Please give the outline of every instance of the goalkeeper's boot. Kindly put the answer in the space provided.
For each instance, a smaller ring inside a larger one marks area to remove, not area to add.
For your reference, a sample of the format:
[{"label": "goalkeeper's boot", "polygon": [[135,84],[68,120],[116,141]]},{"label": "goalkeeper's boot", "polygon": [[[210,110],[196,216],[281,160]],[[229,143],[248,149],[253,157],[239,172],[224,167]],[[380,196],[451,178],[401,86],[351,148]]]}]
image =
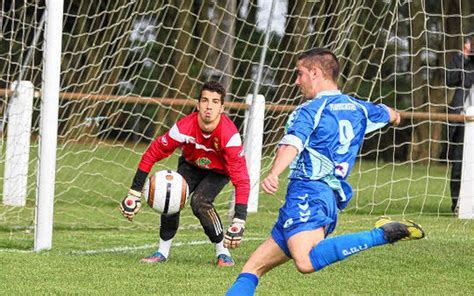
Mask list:
[{"label": "goalkeeper's boot", "polygon": [[161,252],[157,251],[151,255],[146,257],[141,260],[142,263],[162,263],[166,262],[167,259]]},{"label": "goalkeeper's boot", "polygon": [[424,238],[425,234],[423,230],[420,225],[410,220],[398,221],[394,221],[387,217],[381,217],[375,224],[375,228],[380,228],[384,230],[384,237],[389,243],[393,243],[402,240],[416,240]]},{"label": "goalkeeper's boot", "polygon": [[219,254],[217,258],[217,266],[222,267],[230,267],[235,265],[234,261],[231,256],[224,254]]}]

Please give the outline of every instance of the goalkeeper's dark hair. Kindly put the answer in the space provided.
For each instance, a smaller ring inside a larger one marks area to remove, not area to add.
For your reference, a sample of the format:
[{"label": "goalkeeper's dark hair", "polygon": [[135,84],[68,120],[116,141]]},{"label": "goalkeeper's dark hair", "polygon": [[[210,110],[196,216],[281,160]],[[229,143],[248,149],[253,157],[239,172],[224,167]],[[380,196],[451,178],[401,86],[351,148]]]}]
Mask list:
[{"label": "goalkeeper's dark hair", "polygon": [[201,89],[199,99],[197,100],[200,100],[203,91],[207,90],[208,91],[215,92],[219,94],[220,94],[221,103],[224,104],[224,99],[226,95],[226,91],[224,87],[219,82],[215,81],[208,81],[203,85]]},{"label": "goalkeeper's dark hair", "polygon": [[340,68],[338,60],[335,54],[331,51],[327,49],[323,48],[314,48],[304,52],[298,57],[298,61],[303,61],[304,67],[310,68],[316,65],[322,72],[324,77],[332,79],[335,82],[337,82],[339,74]]}]

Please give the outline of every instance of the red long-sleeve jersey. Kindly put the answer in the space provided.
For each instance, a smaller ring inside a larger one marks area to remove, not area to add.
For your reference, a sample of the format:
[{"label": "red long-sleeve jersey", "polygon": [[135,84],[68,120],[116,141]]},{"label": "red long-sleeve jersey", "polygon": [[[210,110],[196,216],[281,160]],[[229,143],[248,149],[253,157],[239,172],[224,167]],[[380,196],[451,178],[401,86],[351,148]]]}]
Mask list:
[{"label": "red long-sleeve jersey", "polygon": [[244,152],[240,135],[235,125],[226,115],[222,114],[218,125],[211,134],[203,134],[198,124],[198,113],[194,112],[189,115],[181,119],[173,125],[171,129],[163,135],[155,139],[144,153],[139,164],[139,169],[147,173],[149,172],[155,163],[167,157],[173,153],[176,148],[180,147],[183,155],[187,162],[201,169],[208,169],[229,176],[231,181],[235,188],[235,192],[236,204],[247,205],[250,188],[250,182]]}]

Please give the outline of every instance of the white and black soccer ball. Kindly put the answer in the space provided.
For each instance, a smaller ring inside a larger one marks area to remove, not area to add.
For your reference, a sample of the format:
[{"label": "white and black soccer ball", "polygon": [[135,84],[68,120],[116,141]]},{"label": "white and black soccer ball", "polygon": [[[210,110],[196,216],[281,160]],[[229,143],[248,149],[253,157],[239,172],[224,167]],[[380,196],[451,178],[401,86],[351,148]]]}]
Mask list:
[{"label": "white and black soccer ball", "polygon": [[157,172],[148,178],[145,185],[143,193],[148,205],[154,210],[163,215],[171,215],[177,213],[184,208],[189,196],[189,188],[185,179],[177,172],[169,170],[163,170]]}]

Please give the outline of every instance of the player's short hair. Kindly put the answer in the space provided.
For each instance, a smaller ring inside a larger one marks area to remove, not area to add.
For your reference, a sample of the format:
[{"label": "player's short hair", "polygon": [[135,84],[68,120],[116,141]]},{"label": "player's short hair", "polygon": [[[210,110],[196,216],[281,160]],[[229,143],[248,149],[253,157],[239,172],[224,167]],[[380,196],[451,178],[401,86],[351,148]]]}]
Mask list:
[{"label": "player's short hair", "polygon": [[317,66],[322,72],[324,77],[332,79],[336,83],[339,75],[340,68],[338,60],[335,54],[331,51],[327,49],[323,48],[313,48],[304,52],[298,57],[298,61],[303,61],[303,65],[307,68],[312,68],[310,67]]},{"label": "player's short hair", "polygon": [[220,94],[221,103],[224,104],[224,99],[226,95],[226,92],[224,87],[219,82],[215,81],[208,81],[202,86],[199,97],[198,101],[200,101],[202,94],[202,92],[206,90],[208,91],[215,92],[219,94]]}]

